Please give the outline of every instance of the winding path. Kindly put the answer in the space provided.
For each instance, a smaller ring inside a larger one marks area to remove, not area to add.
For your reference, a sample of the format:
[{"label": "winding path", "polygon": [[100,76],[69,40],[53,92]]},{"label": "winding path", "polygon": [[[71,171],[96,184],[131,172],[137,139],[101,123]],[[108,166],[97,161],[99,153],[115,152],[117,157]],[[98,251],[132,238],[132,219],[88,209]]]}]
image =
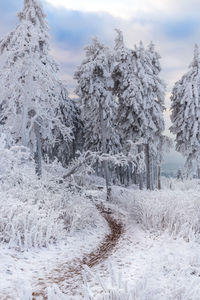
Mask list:
[{"label": "winding path", "polygon": [[82,275],[83,265],[86,265],[91,268],[101,263],[110,256],[118,242],[124,230],[124,226],[120,220],[116,220],[112,213],[108,210],[103,207],[104,206],[97,205],[97,208],[100,212],[107,222],[110,228],[110,234],[105,237],[105,238],[96,250],[82,258],[81,260],[77,259],[71,262],[63,263],[59,265],[54,269],[50,271],[48,277],[38,279],[38,282],[33,293],[33,300],[37,300],[38,298],[47,299],[46,292],[47,287],[52,285],[57,284],[61,290],[65,293],[65,291],[69,290],[75,295],[77,291],[80,287],[80,282],[82,282]]}]

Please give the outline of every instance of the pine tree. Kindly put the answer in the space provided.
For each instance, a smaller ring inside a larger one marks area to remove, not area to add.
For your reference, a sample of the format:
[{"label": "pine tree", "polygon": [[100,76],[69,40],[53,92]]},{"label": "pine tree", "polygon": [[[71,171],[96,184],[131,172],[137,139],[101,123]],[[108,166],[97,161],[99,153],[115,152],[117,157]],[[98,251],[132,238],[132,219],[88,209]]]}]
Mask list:
[{"label": "pine tree", "polygon": [[177,137],[175,138],[176,144],[176,150],[182,154],[186,159],[185,165],[187,172],[191,171],[193,167],[197,168],[197,173],[200,168],[200,58],[199,49],[197,45],[195,45],[194,52],[194,57],[192,62],[189,67],[189,71],[183,75],[181,79],[175,83],[172,93],[171,98],[172,103],[171,108],[172,112],[171,117],[172,124],[170,131]]},{"label": "pine tree", "polygon": [[118,35],[115,41],[115,60],[116,64],[112,76],[115,83],[114,92],[117,97],[119,102],[118,113],[117,119],[122,142],[125,145],[129,139],[134,142],[138,141],[140,137],[139,130],[140,125],[138,124],[139,104],[139,97],[141,96],[140,89],[140,85],[141,83],[135,73],[136,58],[133,50],[129,49],[124,45],[122,32],[119,30],[117,30]]},{"label": "pine tree", "polygon": [[[114,93],[117,97],[119,102],[118,113],[116,122],[117,122],[120,135],[121,143],[123,150],[126,155],[129,148],[129,141],[135,143],[139,141],[141,137],[140,132],[139,116],[141,108],[140,101],[141,94],[140,89],[141,83],[136,74],[135,69],[136,61],[136,57],[134,51],[126,47],[124,43],[123,36],[122,32],[116,28],[117,36],[115,42],[115,46],[114,50],[115,56],[115,67],[112,76],[115,84],[114,87]],[[143,185],[142,174],[139,174],[140,178],[140,188],[142,189]],[[141,152],[141,146],[142,145],[138,146],[138,151]],[[130,164],[129,168],[131,171],[132,167]],[[123,177],[122,173],[120,177]]]},{"label": "pine tree", "polygon": [[[126,141],[130,140],[135,143],[141,140],[145,146],[146,158],[147,189],[152,188],[151,171],[152,157],[157,157],[159,145],[162,138],[162,133],[164,129],[164,119],[163,117],[164,105],[165,85],[159,76],[161,70],[159,62],[159,56],[155,51],[152,43],[147,50],[146,50],[141,42],[139,47],[135,46],[134,51],[124,46],[122,33],[118,30],[118,36],[115,43],[116,59],[116,66],[114,72],[115,89],[114,90],[118,97],[119,101],[119,107],[118,122],[120,129],[122,138]],[[139,145],[139,151],[143,151],[144,145]],[[142,186],[142,181],[140,185]]]},{"label": "pine tree", "polygon": [[57,110],[57,116],[62,124],[64,124],[67,128],[71,128],[71,139],[64,139],[58,127],[54,133],[56,137],[56,141],[53,147],[49,148],[50,152],[49,156],[50,156],[52,160],[56,157],[61,162],[64,167],[67,167],[71,160],[76,158],[76,152],[82,150],[83,144],[83,125],[81,120],[80,111],[77,101],[69,98],[67,87],[65,83],[61,81],[60,83],[60,90],[61,90],[59,106]]},{"label": "pine tree", "polygon": [[0,90],[0,106],[1,108],[0,121],[3,126],[10,131],[16,144],[22,145],[30,148],[35,157],[36,165],[36,172],[41,176],[41,169],[42,149],[50,144],[55,144],[54,130],[59,130],[64,139],[69,138],[69,131],[59,119],[57,111],[60,99],[60,89],[57,76],[58,67],[49,54],[49,39],[47,22],[41,5],[38,0],[24,0],[24,8],[19,14],[19,25],[6,37],[0,41],[0,49],[2,54],[5,55],[5,61],[0,78],[0,84],[5,88]]},{"label": "pine tree", "polygon": [[153,161],[157,155],[159,147],[158,146],[161,140],[164,129],[164,119],[163,114],[164,108],[165,86],[164,82],[160,79],[159,74],[161,70],[159,62],[159,55],[155,52],[152,43],[149,48],[150,49],[145,50],[143,45],[141,42],[139,47],[135,47],[136,55],[136,73],[141,82],[141,92],[140,101],[142,101],[140,116],[140,126],[141,136],[145,142],[146,162],[146,173],[147,189],[152,189],[153,187],[152,177]]},{"label": "pine tree", "polygon": [[[115,152],[118,145],[118,139],[114,122],[116,115],[117,105],[114,97],[113,96],[113,81],[111,77],[113,65],[112,58],[108,49],[96,39],[94,39],[91,46],[86,47],[86,58],[78,69],[75,74],[78,84],[76,91],[82,102],[82,111],[84,127],[84,131],[85,149],[105,153]],[[110,176],[107,162],[104,162],[103,164],[108,194],[109,199],[110,183]]]}]

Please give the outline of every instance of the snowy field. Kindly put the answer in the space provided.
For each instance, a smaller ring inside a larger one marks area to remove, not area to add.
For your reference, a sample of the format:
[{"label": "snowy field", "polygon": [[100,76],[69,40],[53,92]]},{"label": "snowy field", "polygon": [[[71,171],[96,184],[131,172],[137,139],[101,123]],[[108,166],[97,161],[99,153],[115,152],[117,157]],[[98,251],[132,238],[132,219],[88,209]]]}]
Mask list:
[{"label": "snowy field", "polygon": [[[117,299],[121,300],[128,299],[154,300],[158,299],[169,300],[194,300],[200,298],[200,240],[199,236],[200,228],[200,201],[199,194],[200,186],[197,180],[185,182],[163,179],[163,191],[140,191],[133,186],[128,189],[116,186],[112,187],[112,203],[108,204],[105,200],[105,190],[99,190],[95,187],[95,179],[91,179],[87,185],[80,190],[68,188],[66,183],[60,183],[58,179],[62,176],[63,169],[57,165],[47,166],[45,180],[38,181],[32,170],[31,162],[24,167],[24,156],[19,149],[14,149],[19,157],[15,162],[11,153],[3,151],[2,156],[7,154],[7,165],[6,172],[1,170],[1,184],[0,237],[1,242],[0,249],[0,299],[24,300],[37,299],[47,299],[51,300],[66,299]],[[85,266],[82,259],[88,257],[99,248],[110,231],[109,225],[95,206],[103,202],[105,208],[111,211],[114,218],[124,224],[124,230],[112,252],[102,261],[89,268]],[[13,163],[9,173],[8,162]]]}]

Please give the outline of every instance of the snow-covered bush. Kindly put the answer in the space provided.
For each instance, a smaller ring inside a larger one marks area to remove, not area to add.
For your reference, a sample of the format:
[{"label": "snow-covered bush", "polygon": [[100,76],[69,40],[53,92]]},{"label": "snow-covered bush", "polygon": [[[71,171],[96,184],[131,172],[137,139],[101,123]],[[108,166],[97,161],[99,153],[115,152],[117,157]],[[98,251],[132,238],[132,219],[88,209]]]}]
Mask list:
[{"label": "snow-covered bush", "polygon": [[[135,284],[130,284],[128,281],[124,280],[122,274],[119,272],[110,264],[109,269],[109,277],[105,279],[101,278],[98,273],[94,273],[86,266],[84,267],[83,276],[84,285],[85,293],[85,298],[83,299],[90,300],[130,300],[147,299],[150,295],[149,291],[147,291],[146,284],[146,280],[142,280],[138,282],[136,280]],[[92,289],[88,283],[91,279],[93,278],[100,288],[98,294],[93,293]]]},{"label": "snow-covered bush", "polygon": [[61,291],[57,285],[53,285],[52,287],[48,288],[47,295],[47,299],[50,300],[67,300],[67,296],[61,292]]},{"label": "snow-covered bush", "polygon": [[195,191],[200,191],[200,180],[198,179],[185,179],[183,180],[179,179],[162,177],[162,189],[166,190],[179,191],[190,191],[188,190]]},{"label": "snow-covered bush", "polygon": [[129,189],[129,190],[117,187],[113,188],[113,201],[121,206],[126,210],[130,212],[131,221],[138,221],[146,229],[154,231],[159,234],[166,230],[170,235],[177,237],[181,237],[187,240],[198,239],[200,238],[200,201],[199,194],[196,190],[182,191],[173,191],[167,190],[148,192],[150,191],[137,191]]},{"label": "snow-covered bush", "polygon": [[35,205],[31,204],[16,203],[16,199],[8,200],[8,205],[3,205],[0,210],[1,221],[0,222],[0,241],[8,243],[10,247],[16,247],[22,250],[27,250],[33,247],[47,247],[51,243],[53,243],[59,239],[63,237],[63,223],[59,220],[59,216],[58,212],[52,210],[48,211],[46,208],[36,204]]},{"label": "snow-covered bush", "polygon": [[[72,233],[86,229],[89,227],[95,228],[100,227],[101,222],[106,222],[101,216],[99,212],[94,205],[87,200],[78,198],[77,199],[75,198],[67,204],[67,212],[66,210],[62,210],[62,214],[64,223],[70,232]],[[80,204],[80,199],[82,203]]]},{"label": "snow-covered bush", "polygon": [[36,175],[34,169],[34,163],[26,148],[16,147],[9,149],[0,149],[0,221],[0,243],[6,243],[11,247],[23,251],[27,250],[33,247],[47,247],[51,244],[64,240],[67,234],[87,228],[92,228],[97,227],[104,221],[96,208],[90,201],[84,198],[84,195],[80,196],[77,191],[68,188],[67,180],[63,180],[64,169],[60,165],[55,162],[51,165],[46,165],[41,180]]},{"label": "snow-covered bush", "polygon": [[[157,281],[152,280],[149,273],[144,273],[142,278],[127,281],[118,269],[110,265],[109,271],[106,277],[104,277],[96,272],[91,271],[88,267],[85,267],[85,271],[83,273],[83,277],[85,293],[84,299],[89,300],[158,300],[173,300],[177,299],[184,300],[198,300],[200,293],[200,284],[199,273],[193,272],[188,279],[180,272],[184,272],[183,270],[179,270],[179,280],[174,280],[175,276],[173,271],[172,277],[164,275],[166,276],[162,281],[162,270],[156,270],[160,276],[159,281],[159,286]],[[186,273],[191,273],[190,267],[188,272]],[[186,265],[187,271],[188,271],[188,265]]]}]

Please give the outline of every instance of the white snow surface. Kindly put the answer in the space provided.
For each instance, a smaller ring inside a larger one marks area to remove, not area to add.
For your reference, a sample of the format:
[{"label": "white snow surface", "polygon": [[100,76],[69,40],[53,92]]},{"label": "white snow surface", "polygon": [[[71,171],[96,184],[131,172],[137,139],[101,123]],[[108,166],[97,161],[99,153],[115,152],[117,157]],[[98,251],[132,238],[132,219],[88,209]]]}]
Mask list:
[{"label": "white snow surface", "polygon": [[[200,299],[200,262],[199,251],[200,251],[198,222],[200,201],[199,194],[199,186],[197,181],[180,182],[173,181],[173,191],[172,184],[165,183],[164,190],[151,192],[147,191],[138,191],[133,188],[129,189],[118,187],[113,187],[113,202],[111,206],[123,212],[127,216],[123,220],[125,224],[125,231],[109,259],[89,270],[86,268],[84,275],[85,285],[80,279],[72,278],[72,282],[78,280],[79,287],[76,292],[70,290],[70,286],[65,291],[65,284],[47,284],[49,300],[91,299],[100,300],[124,300],[128,299],[149,300],[195,300]],[[51,272],[58,266],[69,263],[95,250],[109,231],[107,227],[103,221],[99,227],[76,231],[68,235],[66,239],[56,245],[50,245],[49,248],[33,249],[29,251],[20,252],[13,249],[9,249],[5,244],[0,246],[0,299],[26,300],[31,299],[31,292],[37,284],[39,278],[45,278],[48,273],[51,277]],[[101,199],[105,199],[105,191],[94,190],[87,190],[86,194]]]}]

